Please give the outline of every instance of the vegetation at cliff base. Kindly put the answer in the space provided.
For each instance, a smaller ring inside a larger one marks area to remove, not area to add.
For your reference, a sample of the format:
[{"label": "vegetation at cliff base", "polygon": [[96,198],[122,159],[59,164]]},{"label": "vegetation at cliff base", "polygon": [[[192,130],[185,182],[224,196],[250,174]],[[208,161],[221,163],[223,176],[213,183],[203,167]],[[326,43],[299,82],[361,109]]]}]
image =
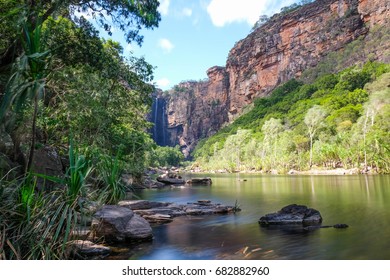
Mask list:
[{"label": "vegetation at cliff base", "polygon": [[390,172],[390,70],[390,65],[373,62],[368,62],[363,65],[348,68],[336,74],[324,74],[311,83],[305,84],[294,79],[276,88],[269,97],[255,100],[253,109],[243,115],[211,137],[200,141],[194,153],[195,163],[205,169],[213,170],[224,169],[229,171],[250,170],[266,171],[275,170],[285,172],[291,169],[302,170],[309,169],[313,166],[324,168],[357,168],[363,171],[372,170],[379,172]]}]

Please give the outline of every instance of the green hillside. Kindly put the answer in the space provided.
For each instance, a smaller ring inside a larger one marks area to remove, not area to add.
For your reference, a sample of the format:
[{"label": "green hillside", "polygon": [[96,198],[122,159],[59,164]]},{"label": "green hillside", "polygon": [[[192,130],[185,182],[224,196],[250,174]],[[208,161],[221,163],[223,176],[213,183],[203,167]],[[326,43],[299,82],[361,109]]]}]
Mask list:
[{"label": "green hillside", "polygon": [[264,171],[277,170],[282,173],[292,169],[304,170],[314,166],[328,168],[358,168],[365,171],[369,169],[379,172],[390,172],[390,166],[390,65],[373,62],[368,62],[364,65],[348,68],[336,74],[325,74],[306,84],[293,79],[275,89],[269,97],[255,100],[253,108],[211,137],[200,141],[194,153],[195,163],[208,170],[226,169],[227,171],[252,170]]}]

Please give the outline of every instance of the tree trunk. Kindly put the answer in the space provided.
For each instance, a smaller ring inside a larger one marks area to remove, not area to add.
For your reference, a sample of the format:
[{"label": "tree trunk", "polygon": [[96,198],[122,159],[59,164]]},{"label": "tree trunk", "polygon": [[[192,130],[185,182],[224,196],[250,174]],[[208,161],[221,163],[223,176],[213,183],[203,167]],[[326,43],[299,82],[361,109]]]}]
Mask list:
[{"label": "tree trunk", "polygon": [[34,97],[34,111],[32,123],[32,129],[31,142],[28,161],[25,171],[25,173],[26,173],[30,171],[33,163],[35,146],[35,142],[36,136],[35,137],[36,131],[36,122],[38,110],[38,94],[36,93]]},{"label": "tree trunk", "polygon": [[312,152],[313,140],[313,136],[310,136],[310,155],[309,166],[311,170],[312,164]]}]

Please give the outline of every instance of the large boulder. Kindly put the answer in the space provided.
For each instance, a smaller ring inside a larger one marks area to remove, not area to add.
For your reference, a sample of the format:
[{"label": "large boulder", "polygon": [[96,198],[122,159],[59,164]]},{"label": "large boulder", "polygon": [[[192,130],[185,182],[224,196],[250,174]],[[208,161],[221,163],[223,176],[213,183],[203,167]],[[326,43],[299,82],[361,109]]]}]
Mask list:
[{"label": "large boulder", "polygon": [[322,219],[321,215],[319,211],[308,207],[303,205],[292,204],[283,208],[279,211],[275,213],[267,214],[259,219],[259,223],[262,225],[277,225],[298,224],[307,225],[320,224],[322,223]]},{"label": "large boulder", "polygon": [[131,242],[152,239],[152,230],[149,223],[143,218],[136,214],[131,210],[124,207],[113,205],[105,205],[100,210],[95,213],[92,223],[92,230],[96,238],[104,238],[105,241],[110,242]]}]

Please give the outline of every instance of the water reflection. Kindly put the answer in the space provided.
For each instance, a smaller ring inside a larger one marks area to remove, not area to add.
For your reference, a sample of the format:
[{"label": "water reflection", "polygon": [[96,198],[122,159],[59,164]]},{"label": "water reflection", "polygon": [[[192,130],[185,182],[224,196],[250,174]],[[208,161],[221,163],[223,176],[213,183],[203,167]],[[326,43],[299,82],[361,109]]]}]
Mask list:
[{"label": "water reflection", "polygon": [[[152,243],[141,248],[131,248],[127,254],[122,254],[122,258],[143,259],[390,259],[390,244],[387,240],[390,235],[390,176],[280,176],[247,174],[211,175],[213,182],[212,186],[198,186],[157,190],[146,190],[137,194],[144,199],[182,203],[191,202],[201,199],[207,199],[220,203],[233,205],[237,199],[243,210],[234,215],[185,217],[175,218],[173,223],[153,227],[155,239]],[[344,231],[331,228],[305,232],[297,228],[264,228],[259,226],[258,219],[264,214],[274,212],[291,203],[302,204],[319,210],[324,220],[322,224],[329,225],[346,222],[350,227]]]}]

